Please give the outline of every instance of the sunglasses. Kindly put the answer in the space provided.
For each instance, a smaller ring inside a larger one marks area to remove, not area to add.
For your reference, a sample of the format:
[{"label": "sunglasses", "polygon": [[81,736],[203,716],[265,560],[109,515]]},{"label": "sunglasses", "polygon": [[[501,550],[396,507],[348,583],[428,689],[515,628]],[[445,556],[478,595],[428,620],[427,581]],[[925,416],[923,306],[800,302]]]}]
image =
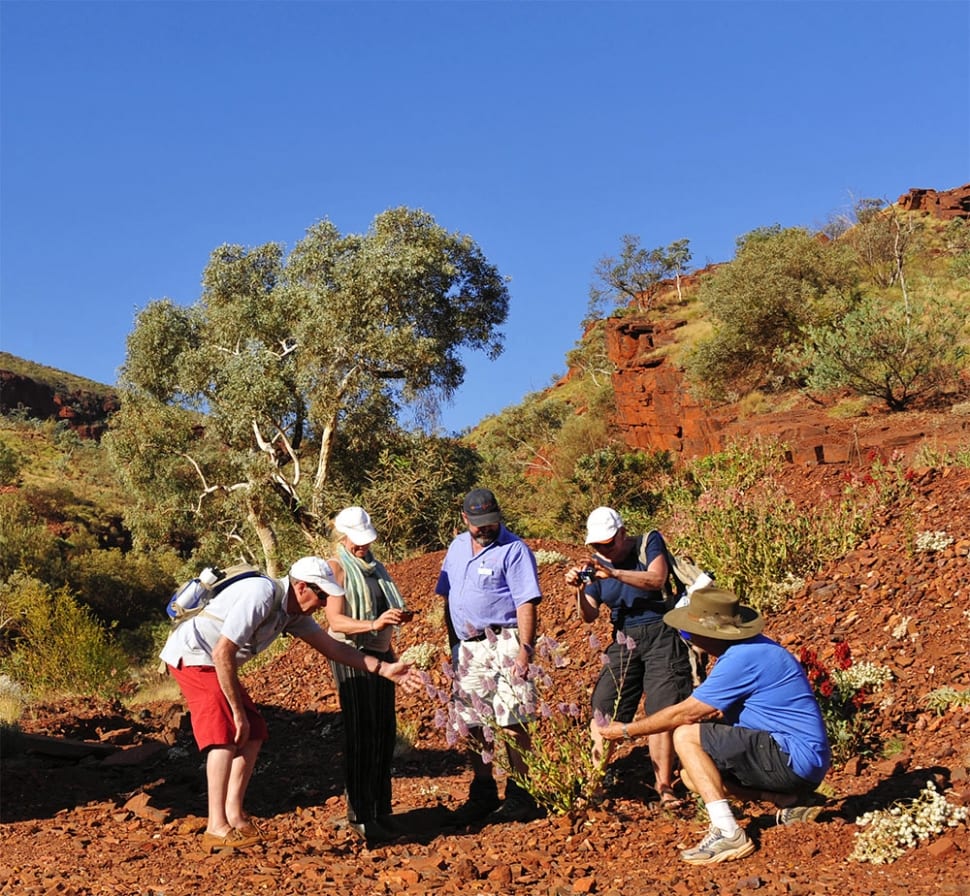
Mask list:
[{"label": "sunglasses", "polygon": [[610,549],[616,541],[617,535],[615,534],[609,541],[598,543],[593,543],[589,545],[593,550],[601,553],[605,550]]}]

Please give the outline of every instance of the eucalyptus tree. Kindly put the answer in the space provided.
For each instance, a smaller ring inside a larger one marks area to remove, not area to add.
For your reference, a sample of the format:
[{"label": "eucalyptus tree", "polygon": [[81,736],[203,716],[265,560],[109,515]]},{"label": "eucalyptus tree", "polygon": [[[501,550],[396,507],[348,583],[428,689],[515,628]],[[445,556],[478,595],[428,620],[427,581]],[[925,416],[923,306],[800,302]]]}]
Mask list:
[{"label": "eucalyptus tree", "polygon": [[445,231],[424,211],[399,208],[380,213],[365,234],[341,234],[328,219],[313,225],[286,258],[280,245],[272,243],[250,249],[225,244],[214,251],[204,272],[201,298],[186,308],[166,299],[152,302],[137,315],[122,373],[123,409],[116,417],[110,442],[138,502],[132,520],[146,537],[176,539],[178,529],[205,527],[249,545],[255,535],[267,567],[276,567],[281,530],[300,531],[311,541],[322,532],[322,522],[334,499],[328,492],[335,467],[355,472],[358,487],[367,480],[367,464],[378,456],[381,434],[396,431],[398,413],[407,408],[433,411],[456,390],[465,377],[462,350],[482,350],[492,359],[501,353],[509,300],[507,283],[469,236]]},{"label": "eucalyptus tree", "polygon": [[598,261],[594,269],[594,280],[589,289],[588,321],[595,320],[610,308],[633,301],[640,311],[650,311],[656,293],[662,283],[671,277],[675,277],[678,299],[682,299],[681,279],[688,271],[692,256],[688,239],[677,240],[666,247],[657,247],[649,250],[642,248],[639,236],[628,234],[621,238],[620,256],[605,256]]}]

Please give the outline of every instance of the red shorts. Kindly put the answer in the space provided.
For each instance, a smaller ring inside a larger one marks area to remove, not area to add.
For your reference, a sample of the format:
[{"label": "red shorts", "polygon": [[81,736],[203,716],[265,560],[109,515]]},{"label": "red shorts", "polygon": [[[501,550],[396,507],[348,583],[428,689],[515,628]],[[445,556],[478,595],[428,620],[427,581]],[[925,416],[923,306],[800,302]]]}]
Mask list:
[{"label": "red shorts", "polygon": [[[169,665],[169,670],[178,683],[188,706],[194,736],[200,751],[215,746],[232,745],[235,737],[235,726],[229,704],[219,684],[215,669],[211,666],[186,666],[181,664],[179,668]],[[245,689],[241,686],[243,703],[250,725],[249,740],[264,741],[268,739],[268,728],[258,709]]]}]

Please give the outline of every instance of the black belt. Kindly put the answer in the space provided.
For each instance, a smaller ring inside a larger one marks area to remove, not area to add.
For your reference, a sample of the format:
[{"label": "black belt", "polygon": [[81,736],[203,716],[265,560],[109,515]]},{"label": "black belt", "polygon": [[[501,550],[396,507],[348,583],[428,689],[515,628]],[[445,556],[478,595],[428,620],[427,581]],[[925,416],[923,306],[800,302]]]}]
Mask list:
[{"label": "black belt", "polygon": [[497,635],[506,627],[499,625],[488,625],[483,631],[476,635],[464,638],[463,641],[468,642],[482,641],[486,639],[489,631]]}]

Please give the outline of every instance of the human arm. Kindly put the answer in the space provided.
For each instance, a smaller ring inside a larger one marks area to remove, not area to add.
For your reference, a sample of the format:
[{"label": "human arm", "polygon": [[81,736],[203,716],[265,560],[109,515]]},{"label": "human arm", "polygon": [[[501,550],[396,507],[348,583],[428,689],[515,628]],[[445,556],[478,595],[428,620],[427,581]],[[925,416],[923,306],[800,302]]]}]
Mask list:
[{"label": "human arm", "polygon": [[684,725],[696,724],[701,721],[721,718],[723,714],[717,709],[691,696],[678,703],[667,707],[642,719],[625,724],[613,721],[599,729],[604,740],[619,740],[650,735],[673,730]]},{"label": "human arm", "polygon": [[236,657],[238,645],[222,634],[212,652],[212,659],[220,687],[229,705],[236,730],[233,743],[241,747],[248,741],[250,726],[242,698],[242,689],[238,674],[238,666]]},{"label": "human arm", "polygon": [[521,670],[526,670],[531,662],[534,651],[537,627],[537,607],[538,599],[534,599],[519,605],[516,609],[517,624],[520,647],[516,661],[516,666]]},{"label": "human arm", "polygon": [[344,635],[356,635],[377,632],[389,626],[394,626],[403,624],[405,620],[405,611],[400,608],[390,608],[375,619],[357,619],[347,614],[346,597],[340,596],[328,596],[325,605],[325,612],[329,629]]},{"label": "human arm", "polygon": [[338,641],[320,628],[303,633],[299,633],[299,637],[324,656],[338,663],[385,678],[403,687],[411,693],[424,686],[419,676],[410,664],[398,661],[392,662],[381,661],[376,657],[361,652],[352,646]]},{"label": "human arm", "polygon": [[577,589],[577,610],[585,623],[592,623],[597,619],[599,612],[599,602],[586,591],[586,584],[580,579],[580,573],[588,569],[590,564],[572,567],[565,573],[565,580],[567,584]]}]

